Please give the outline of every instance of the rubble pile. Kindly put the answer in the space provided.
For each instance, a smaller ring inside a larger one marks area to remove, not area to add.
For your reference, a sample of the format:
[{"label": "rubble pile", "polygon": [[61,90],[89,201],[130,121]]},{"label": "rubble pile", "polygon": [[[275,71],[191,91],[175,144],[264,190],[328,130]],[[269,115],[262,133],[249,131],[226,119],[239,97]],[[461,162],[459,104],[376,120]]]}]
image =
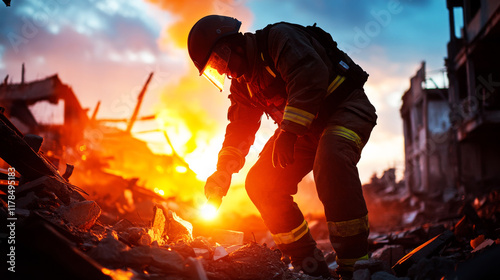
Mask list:
[{"label": "rubble pile", "polygon": [[[224,230],[213,230],[209,236],[193,236],[193,227],[165,203],[148,202],[152,214],[150,220],[129,220],[131,212],[123,211],[125,205],[131,206],[126,196],[121,204],[88,200],[85,191],[69,182],[72,168],[62,177],[39,150],[39,141],[28,141],[3,120],[0,124],[0,137],[3,144],[0,149],[0,156],[12,166],[16,166],[15,192],[9,193],[6,184],[2,185],[0,216],[5,220],[15,218],[15,262],[16,277],[20,279],[226,279],[296,279],[309,280],[316,279],[293,269],[287,260],[275,246],[268,233],[255,233],[266,238],[244,243],[243,233]],[[496,265],[500,256],[500,193],[494,189],[486,195],[454,199],[436,209],[437,202],[425,201],[398,192],[397,187],[385,188],[379,186],[367,191],[367,201],[372,215],[380,213],[380,209],[398,209],[389,213],[391,218],[375,219],[370,238],[370,260],[356,262],[353,279],[500,279],[500,269]],[[335,256],[328,239],[328,232],[323,219],[309,217],[309,225],[332,270],[336,267]],[[2,238],[13,234],[0,229]],[[15,196],[15,206],[10,204],[10,195]],[[378,205],[379,209],[372,211]]]},{"label": "rubble pile", "polygon": [[[256,279],[297,279],[282,261],[280,253],[265,246],[254,242],[244,245],[240,237],[238,244],[230,244],[235,241],[234,235],[218,233],[218,238],[197,237],[193,238],[191,225],[179,217],[173,212],[159,205],[154,208],[154,218],[149,222],[149,226],[139,226],[125,219],[120,220],[113,225],[103,224],[100,220],[101,209],[95,201],[70,199],[66,204],[55,195],[61,192],[60,188],[68,190],[67,185],[47,176],[39,179],[18,185],[19,189],[16,208],[18,238],[16,276],[25,279]],[[6,219],[8,215],[6,204],[2,209],[2,216]],[[29,191],[24,191],[25,186],[29,187]],[[214,241],[216,238],[223,246]],[[301,279],[310,279],[303,275]]]},{"label": "rubble pile", "polygon": [[[500,279],[500,268],[496,265],[500,256],[500,191],[493,188],[488,194],[470,194],[447,198],[445,202],[439,199],[419,198],[406,192],[399,182],[400,187],[395,187],[394,182],[384,184],[372,179],[372,184],[364,187],[371,218],[370,225],[371,229],[370,240],[370,260],[382,261],[382,267],[376,262],[369,264],[371,278],[357,277],[359,279]],[[381,269],[384,274],[374,274],[374,270]],[[367,270],[362,271],[356,273],[367,275]]]}]

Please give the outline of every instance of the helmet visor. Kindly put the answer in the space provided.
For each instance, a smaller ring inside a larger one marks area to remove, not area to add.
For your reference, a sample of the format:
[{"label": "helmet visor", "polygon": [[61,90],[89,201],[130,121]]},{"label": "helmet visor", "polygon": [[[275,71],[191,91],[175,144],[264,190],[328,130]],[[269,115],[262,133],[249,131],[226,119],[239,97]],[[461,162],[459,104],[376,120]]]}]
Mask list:
[{"label": "helmet visor", "polygon": [[223,90],[226,72],[229,60],[231,54],[231,50],[226,44],[222,44],[216,46],[211,54],[203,71],[202,74],[204,76],[211,82],[221,91]]}]

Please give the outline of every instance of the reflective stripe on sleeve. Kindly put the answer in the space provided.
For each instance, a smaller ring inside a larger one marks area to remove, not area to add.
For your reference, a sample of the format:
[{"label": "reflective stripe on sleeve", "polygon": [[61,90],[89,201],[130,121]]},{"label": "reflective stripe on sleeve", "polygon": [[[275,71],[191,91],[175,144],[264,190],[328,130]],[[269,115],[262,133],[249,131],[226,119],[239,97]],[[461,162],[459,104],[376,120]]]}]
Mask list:
[{"label": "reflective stripe on sleeve", "polygon": [[335,222],[328,221],[328,228],[330,235],[337,237],[345,237],[354,236],[363,233],[367,232],[369,229],[368,219],[368,215],[360,218],[345,221]]},{"label": "reflective stripe on sleeve", "polygon": [[363,147],[364,146],[362,141],[358,134],[352,130],[349,129],[345,127],[338,125],[334,125],[336,126],[327,127],[323,133],[324,135],[329,134],[331,134],[339,136],[352,141],[355,142],[356,145],[361,151]]},{"label": "reflective stripe on sleeve", "polygon": [[220,151],[218,155],[219,158],[226,155],[235,157],[239,162],[239,168],[243,167],[243,166],[245,162],[245,158],[240,150],[236,148],[231,146],[226,146],[228,147],[223,147]]},{"label": "reflective stripe on sleeve", "polygon": [[307,222],[304,220],[298,227],[289,232],[274,234],[272,236],[276,244],[289,244],[298,240],[302,237],[307,233],[309,229],[308,228]]},{"label": "reflective stripe on sleeve", "polygon": [[284,112],[283,120],[287,120],[301,125],[306,127],[310,126],[315,117],[315,115],[301,109],[289,106],[286,106]]}]

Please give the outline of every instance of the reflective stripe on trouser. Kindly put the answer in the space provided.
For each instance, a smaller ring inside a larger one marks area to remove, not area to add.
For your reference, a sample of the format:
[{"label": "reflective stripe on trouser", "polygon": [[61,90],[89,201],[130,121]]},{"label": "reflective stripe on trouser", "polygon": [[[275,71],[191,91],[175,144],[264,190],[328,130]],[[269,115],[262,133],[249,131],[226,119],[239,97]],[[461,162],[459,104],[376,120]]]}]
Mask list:
[{"label": "reflective stripe on trouser", "polygon": [[364,145],[359,135],[355,132],[354,131],[343,126],[338,125],[334,125],[329,127],[328,127],[324,130],[323,134],[330,134],[339,136],[351,141],[353,141],[356,146],[361,153],[361,151]]},{"label": "reflective stripe on trouser", "polygon": [[[354,265],[357,260],[368,259],[368,255],[365,251],[366,246],[364,245],[369,233],[368,215],[360,218],[345,221],[333,222],[329,221],[328,226],[331,242],[337,253],[337,263],[339,266],[339,270],[350,271],[354,271]],[[347,251],[349,252],[342,252]]]},{"label": "reflective stripe on trouser", "polygon": [[336,259],[337,265],[338,263],[338,267],[337,271],[354,271],[354,266],[357,261],[362,260],[368,260],[369,258],[368,254],[365,254],[365,255],[358,258],[348,259],[342,259],[337,256]]},{"label": "reflective stripe on trouser", "polygon": [[289,244],[295,242],[305,235],[308,231],[308,226],[306,221],[304,220],[299,226],[291,230],[291,231],[273,234],[272,235],[273,239],[277,245],[284,244]]}]

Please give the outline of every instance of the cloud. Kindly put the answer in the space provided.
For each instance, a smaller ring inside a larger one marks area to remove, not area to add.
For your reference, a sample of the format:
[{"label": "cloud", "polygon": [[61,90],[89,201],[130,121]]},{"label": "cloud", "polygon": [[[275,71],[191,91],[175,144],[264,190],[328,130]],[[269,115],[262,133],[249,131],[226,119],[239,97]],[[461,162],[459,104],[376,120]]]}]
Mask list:
[{"label": "cloud", "polygon": [[[0,31],[0,75],[4,76],[9,74],[12,82],[20,81],[21,64],[26,63],[26,80],[30,81],[58,73],[63,82],[71,86],[85,107],[93,107],[100,99],[102,103],[99,117],[108,117],[121,118],[130,116],[135,105],[137,95],[150,71],[156,71],[152,84],[173,82],[187,72],[187,59],[183,51],[167,45],[160,48],[157,41],[164,24],[169,18],[168,13],[156,11],[145,2],[108,0],[98,1],[66,1],[62,0],[44,1],[31,0],[12,4],[12,8],[0,10],[0,23],[3,27]],[[148,94],[143,103],[144,113],[153,113],[150,109],[157,99],[151,92],[155,88],[150,85]]]}]

